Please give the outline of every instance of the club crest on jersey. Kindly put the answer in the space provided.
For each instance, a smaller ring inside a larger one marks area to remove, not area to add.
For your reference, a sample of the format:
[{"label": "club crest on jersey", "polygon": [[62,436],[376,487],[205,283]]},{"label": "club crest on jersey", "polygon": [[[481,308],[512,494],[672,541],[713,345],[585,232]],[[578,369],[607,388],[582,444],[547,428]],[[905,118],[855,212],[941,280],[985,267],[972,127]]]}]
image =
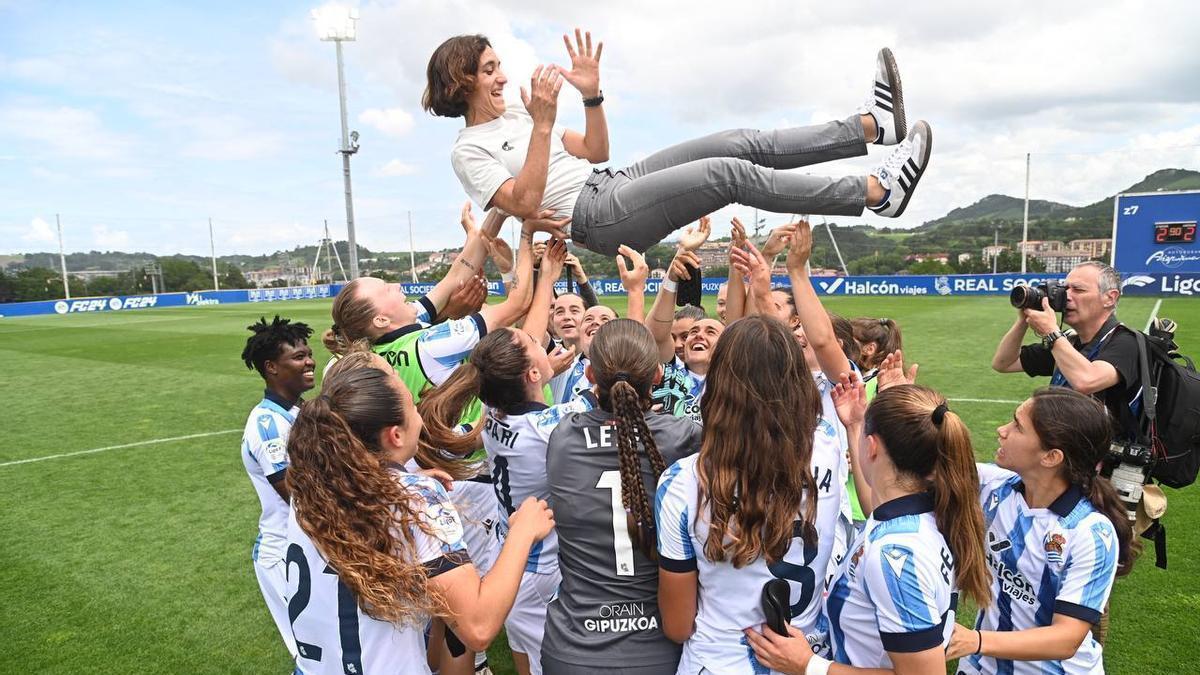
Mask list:
[{"label": "club crest on jersey", "polygon": [[1048,562],[1058,565],[1063,564],[1063,551],[1067,541],[1063,535],[1056,533],[1051,533],[1046,536],[1044,540],[1044,548]]},{"label": "club crest on jersey", "polygon": [[440,501],[426,505],[425,513],[428,521],[431,525],[435,536],[442,541],[448,544],[453,544],[461,541],[463,534],[463,529],[456,510],[448,503]]},{"label": "club crest on jersey", "polygon": [[852,556],[849,565],[848,570],[852,576],[865,550],[865,546],[860,546]]}]

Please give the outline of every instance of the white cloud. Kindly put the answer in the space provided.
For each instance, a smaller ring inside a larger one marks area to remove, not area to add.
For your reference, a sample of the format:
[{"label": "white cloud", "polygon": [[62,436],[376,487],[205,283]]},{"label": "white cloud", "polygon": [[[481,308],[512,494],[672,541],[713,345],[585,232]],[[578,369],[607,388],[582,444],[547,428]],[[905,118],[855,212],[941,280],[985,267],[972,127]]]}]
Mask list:
[{"label": "white cloud", "polygon": [[388,162],[379,168],[376,173],[381,176],[386,176],[390,177],[399,176],[406,176],[418,173],[419,169],[416,165],[403,162],[398,159],[393,159]]},{"label": "white cloud", "polygon": [[130,242],[130,236],[127,231],[110,229],[107,225],[94,225],[91,229],[93,244],[100,250],[127,250]]},{"label": "white cloud", "polygon": [[368,124],[388,136],[395,138],[403,137],[413,129],[414,123],[414,117],[402,108],[370,108],[359,114],[358,119],[361,123]]},{"label": "white cloud", "polygon": [[28,230],[22,234],[21,239],[30,244],[46,244],[57,243],[57,234],[55,228],[46,221],[40,217],[34,217],[31,222]]},{"label": "white cloud", "polygon": [[40,148],[47,148],[54,154],[76,159],[113,159],[129,154],[133,148],[132,140],[125,136],[108,130],[99,116],[92,110],[68,106],[26,106],[18,105],[0,109],[0,128],[33,144],[30,154],[41,157]]}]

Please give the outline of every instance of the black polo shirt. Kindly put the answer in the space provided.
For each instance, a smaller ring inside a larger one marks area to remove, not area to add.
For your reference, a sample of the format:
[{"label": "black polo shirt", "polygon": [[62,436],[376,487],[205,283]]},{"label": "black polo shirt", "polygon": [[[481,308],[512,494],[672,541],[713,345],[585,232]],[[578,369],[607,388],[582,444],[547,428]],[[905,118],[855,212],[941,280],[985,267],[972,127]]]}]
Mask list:
[{"label": "black polo shirt", "polygon": [[[1085,345],[1076,334],[1069,337],[1072,346],[1091,361],[1103,361],[1111,364],[1118,373],[1119,383],[1092,395],[1103,403],[1114,420],[1114,432],[1118,438],[1133,439],[1137,438],[1138,418],[1141,408],[1141,382],[1137,341],[1131,330],[1122,326],[1115,314],[1110,316],[1093,338]],[[1039,342],[1021,347],[1020,362],[1025,373],[1032,377],[1055,375],[1056,363],[1052,351]],[[1063,380],[1063,386],[1070,386],[1069,382]]]}]

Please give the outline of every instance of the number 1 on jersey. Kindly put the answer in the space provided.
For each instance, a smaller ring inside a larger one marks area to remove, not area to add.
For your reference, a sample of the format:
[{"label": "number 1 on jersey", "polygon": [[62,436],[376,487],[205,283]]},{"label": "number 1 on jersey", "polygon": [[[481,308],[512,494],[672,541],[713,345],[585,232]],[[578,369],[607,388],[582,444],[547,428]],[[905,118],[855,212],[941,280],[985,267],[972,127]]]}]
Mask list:
[{"label": "number 1 on jersey", "polygon": [[602,473],[596,485],[598,489],[610,489],[612,516],[612,524],[614,541],[615,571],[617,576],[634,576],[634,559],[632,542],[628,531],[627,518],[622,502],[621,484],[619,471],[610,470]]}]

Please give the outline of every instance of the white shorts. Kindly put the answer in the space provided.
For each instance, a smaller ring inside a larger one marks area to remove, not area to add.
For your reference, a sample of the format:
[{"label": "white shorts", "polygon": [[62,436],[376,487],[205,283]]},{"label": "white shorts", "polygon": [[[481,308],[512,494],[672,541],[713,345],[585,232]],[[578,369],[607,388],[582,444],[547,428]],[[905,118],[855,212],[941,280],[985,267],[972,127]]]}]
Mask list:
[{"label": "white shorts", "polygon": [[541,646],[543,638],[548,604],[556,595],[561,578],[560,572],[556,568],[552,573],[544,574],[525,572],[522,577],[514,605],[505,622],[505,628],[511,651],[525,653],[529,659],[532,675],[541,675]]},{"label": "white shorts", "polygon": [[492,483],[469,481],[455,481],[449,495],[463,522],[463,539],[474,565],[481,576],[485,575],[491,568],[498,556],[501,545],[497,533],[497,526],[501,515],[497,498]]},{"label": "white shorts", "polygon": [[254,561],[254,569],[263,596],[272,617],[282,637],[288,652],[294,661],[297,656],[297,650],[288,612],[287,603],[285,599],[286,585],[286,561],[278,560],[265,564],[261,561]]}]

